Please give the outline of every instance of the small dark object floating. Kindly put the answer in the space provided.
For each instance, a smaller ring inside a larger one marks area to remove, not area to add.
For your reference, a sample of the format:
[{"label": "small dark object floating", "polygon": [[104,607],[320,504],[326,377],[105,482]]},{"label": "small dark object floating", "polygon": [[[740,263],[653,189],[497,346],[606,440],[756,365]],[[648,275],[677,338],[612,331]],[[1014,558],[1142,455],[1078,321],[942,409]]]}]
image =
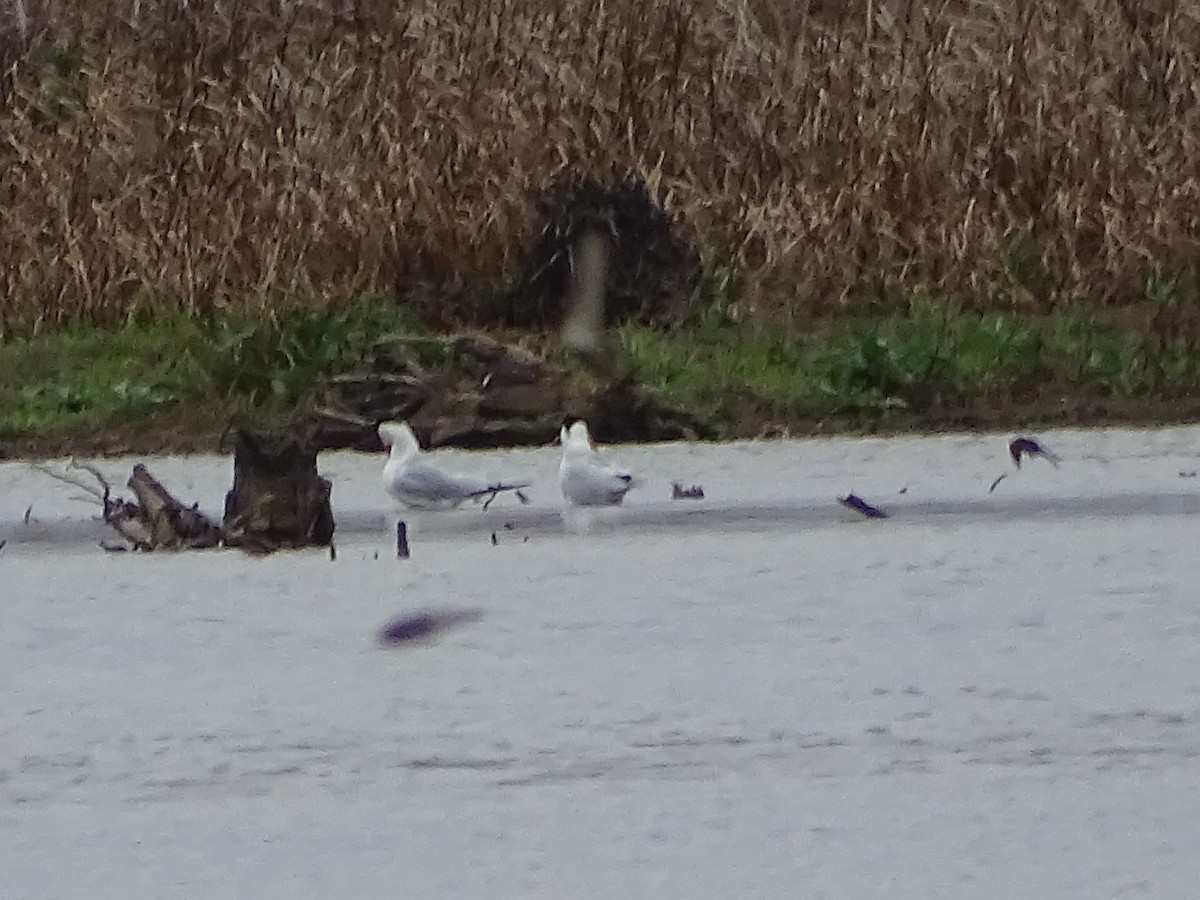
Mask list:
[{"label": "small dark object floating", "polygon": [[1037,440],[1026,437],[1013,438],[1009,445],[1009,451],[1015,465],[1020,469],[1022,455],[1039,456],[1045,459],[1057,467],[1061,461],[1059,457],[1047,448],[1041,445]]},{"label": "small dark object floating", "polygon": [[842,505],[854,510],[869,518],[887,518],[887,513],[863,500],[856,495],[852,493],[843,498],[839,498],[839,501]]},{"label": "small dark object floating", "polygon": [[702,486],[696,485],[686,488],[679,483],[673,483],[672,499],[703,499],[705,495]]},{"label": "small dark object floating", "polygon": [[407,538],[407,527],[405,521],[398,521],[396,529],[396,552],[397,558],[406,559],[410,557],[410,550]]},{"label": "small dark object floating", "polygon": [[0,550],[2,550],[5,546],[7,542],[7,540],[0,540]]},{"label": "small dark object floating", "polygon": [[449,628],[459,624],[480,619],[483,614],[481,610],[468,609],[464,610],[434,611],[423,611],[395,619],[379,631],[380,644],[391,646],[428,639]]},{"label": "small dark object floating", "polygon": [[[1061,461],[1060,457],[1035,439],[1027,437],[1018,437],[1011,440],[1009,444],[1009,452],[1015,466],[1020,470],[1023,456],[1044,458],[1054,466],[1058,467]],[[993,492],[1002,480],[1007,476],[1002,472],[992,483],[989,489],[989,493]]]}]

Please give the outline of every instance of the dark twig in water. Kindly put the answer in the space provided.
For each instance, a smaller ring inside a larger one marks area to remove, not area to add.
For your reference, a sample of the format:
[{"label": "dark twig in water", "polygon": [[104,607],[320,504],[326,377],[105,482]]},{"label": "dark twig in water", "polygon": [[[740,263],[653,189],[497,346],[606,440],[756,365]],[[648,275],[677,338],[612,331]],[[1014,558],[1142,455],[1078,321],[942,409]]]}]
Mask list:
[{"label": "dark twig in water", "polygon": [[989,489],[989,493],[992,493],[1001,481],[1007,477],[1007,473],[1001,473],[992,483]]},{"label": "dark twig in water", "polygon": [[23,519],[23,524],[27,526],[29,523],[32,511],[32,504],[30,504],[25,511]]},{"label": "dark twig in water", "polygon": [[396,528],[396,554],[398,559],[406,559],[410,557],[410,551],[407,536],[407,524],[403,521],[398,521]]},{"label": "dark twig in water", "polygon": [[491,543],[494,547],[498,544],[497,535],[495,531],[492,531],[490,537]]},{"label": "dark twig in water", "polygon": [[696,485],[685,488],[677,482],[672,484],[672,499],[703,499],[705,495],[702,486]]},{"label": "dark twig in water", "polygon": [[839,498],[839,503],[846,507],[854,510],[869,518],[887,518],[887,513],[863,500],[856,495],[852,493],[843,498]]},{"label": "dark twig in water", "polygon": [[7,543],[7,540],[0,540],[0,550],[3,550]]},{"label": "dark twig in water", "polygon": [[393,620],[379,631],[379,639],[382,644],[390,646],[426,640],[449,628],[462,623],[479,620],[483,615],[482,611],[477,609],[435,611],[431,610],[419,612]]},{"label": "dark twig in water", "polygon": [[527,483],[517,484],[498,483],[489,486],[485,489],[471,496],[475,503],[483,500],[483,507],[486,511],[500,493],[512,491],[522,504],[528,504],[529,500],[521,490],[529,486]]}]

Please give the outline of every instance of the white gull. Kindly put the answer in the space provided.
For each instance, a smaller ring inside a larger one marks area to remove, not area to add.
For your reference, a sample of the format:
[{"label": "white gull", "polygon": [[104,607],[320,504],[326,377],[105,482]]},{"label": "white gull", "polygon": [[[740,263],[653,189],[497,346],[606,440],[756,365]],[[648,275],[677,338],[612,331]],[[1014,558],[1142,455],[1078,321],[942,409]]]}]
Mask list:
[{"label": "white gull", "polygon": [[575,422],[568,428],[564,426],[559,433],[563,448],[559,472],[562,495],[569,504],[575,506],[612,506],[620,504],[629,490],[634,486],[634,477],[631,473],[602,461],[590,436],[586,422],[580,420]]},{"label": "white gull", "polygon": [[399,503],[416,510],[448,510],[456,508],[467,500],[479,501],[505,491],[513,491],[522,502],[527,502],[521,492],[529,483],[495,482],[464,474],[444,471],[431,464],[424,455],[412,429],[405,422],[384,422],[378,428],[379,439],[390,452],[383,470],[383,480],[388,494]]}]

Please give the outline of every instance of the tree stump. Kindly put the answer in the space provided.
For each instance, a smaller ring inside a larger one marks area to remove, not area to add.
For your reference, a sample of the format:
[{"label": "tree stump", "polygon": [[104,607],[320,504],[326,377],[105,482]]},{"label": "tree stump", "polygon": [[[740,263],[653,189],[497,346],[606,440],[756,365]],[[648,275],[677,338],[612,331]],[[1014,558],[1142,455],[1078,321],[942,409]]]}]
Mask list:
[{"label": "tree stump", "polygon": [[330,503],[331,483],[317,474],[316,449],[308,442],[292,434],[273,434],[236,429],[234,433],[234,484],[226,496],[223,528],[226,544],[258,552],[309,546],[327,546],[332,542],[335,526]]}]

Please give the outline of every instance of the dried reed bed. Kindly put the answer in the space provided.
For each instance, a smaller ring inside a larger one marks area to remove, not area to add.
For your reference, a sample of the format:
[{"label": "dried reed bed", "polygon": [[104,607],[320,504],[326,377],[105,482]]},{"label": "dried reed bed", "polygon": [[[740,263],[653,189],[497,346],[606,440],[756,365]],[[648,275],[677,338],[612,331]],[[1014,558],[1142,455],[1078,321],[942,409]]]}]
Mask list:
[{"label": "dried reed bed", "polygon": [[[1045,309],[1073,301],[1112,306],[1140,302],[1149,284],[1194,285],[1200,249],[1200,12],[1176,0],[854,0],[687,0],[630,4],[598,0],[153,0],[100,1],[83,15],[73,0],[14,0],[0,53],[6,66],[0,101],[0,331],[78,318],[109,321],[177,304],[190,313],[425,285],[496,283],[515,274],[531,235],[531,197],[565,169],[641,173],[657,197],[718,265],[732,264],[748,278],[747,311],[798,321],[860,302],[888,302],[915,285],[933,285],[973,303]],[[445,316],[470,316],[470,300],[461,300]]]}]

